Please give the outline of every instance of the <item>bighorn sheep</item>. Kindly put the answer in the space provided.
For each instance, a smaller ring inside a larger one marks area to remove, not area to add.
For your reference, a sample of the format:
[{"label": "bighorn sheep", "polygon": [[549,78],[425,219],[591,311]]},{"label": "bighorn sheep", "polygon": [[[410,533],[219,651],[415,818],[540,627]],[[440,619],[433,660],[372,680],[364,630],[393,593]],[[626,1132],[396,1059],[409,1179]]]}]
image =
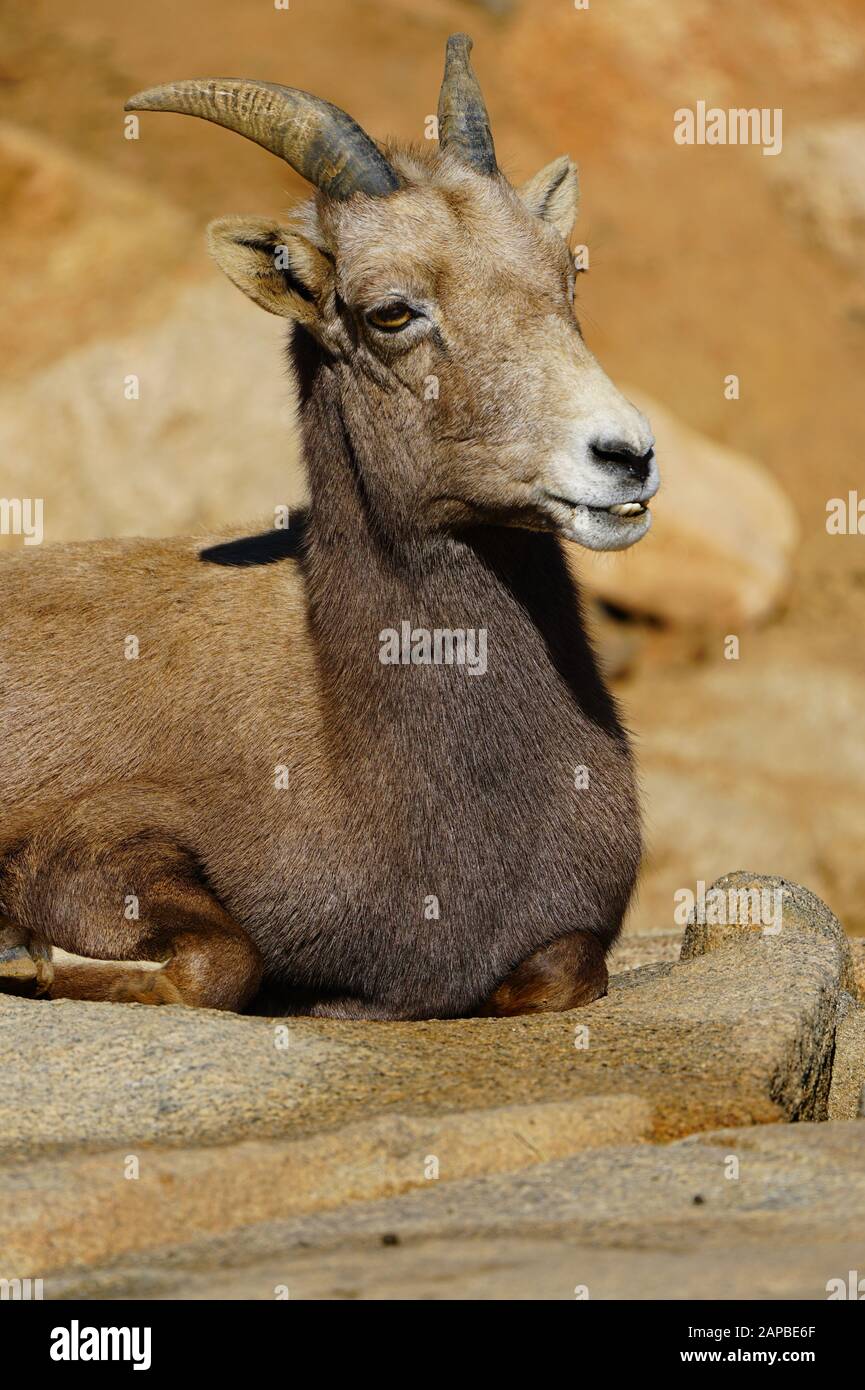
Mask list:
[{"label": "bighorn sheep", "polygon": [[[265,309],[288,318],[311,503],[289,528],[261,535],[64,545],[3,559],[2,706],[4,793],[0,821],[1,973],[50,995],[244,1009],[265,983],[289,1012],[344,1018],[391,1019],[561,1009],[596,998],[606,987],[605,953],[618,932],[640,862],[639,816],[629,744],[592,654],[558,537],[595,549],[622,549],[644,536],[658,477],[647,420],[618,393],[587,350],[573,313],[574,261],[565,244],[577,210],[576,167],[560,157],[516,191],[498,169],[486,111],[462,35],[449,39],[439,110],[439,147],[413,150],[377,146],[344,111],[301,91],[251,80],[186,80],[135,96],[127,109],[194,114],[257,141],[303,174],[318,192],[291,225],[235,217],[209,227],[209,248],[229,278]],[[52,965],[51,946],[90,960]],[[138,660],[126,660],[129,635],[138,639]]]}]

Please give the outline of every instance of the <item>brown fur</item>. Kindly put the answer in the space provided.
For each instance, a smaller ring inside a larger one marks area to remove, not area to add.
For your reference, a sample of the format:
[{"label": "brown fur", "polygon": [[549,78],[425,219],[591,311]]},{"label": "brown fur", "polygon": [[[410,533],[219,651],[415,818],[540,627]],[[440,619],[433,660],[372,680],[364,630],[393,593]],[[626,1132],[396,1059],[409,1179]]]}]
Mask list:
[{"label": "brown fur", "polygon": [[[551,439],[616,396],[584,345],[571,312],[572,268],[564,241],[561,160],[519,197],[502,178],[482,179],[443,155],[391,154],[406,182],[399,194],[307,209],[301,231],[236,221],[216,227],[212,244],[227,273],[265,306],[296,320],[290,355],[298,379],[311,504],[286,533],[60,546],[0,564],[3,799],[0,811],[0,910],[44,952],[52,946],[115,965],[57,969],[49,993],[244,1009],[263,980],[287,1010],[340,1017],[409,1018],[571,1007],[604,992],[604,952],[616,938],[641,856],[638,813],[629,745],[592,655],[546,501],[538,501]],[[486,628],[490,667],[476,678],[457,666],[382,666],[379,633],[405,621],[422,628]],[[362,315],[395,285],[431,305],[431,329],[413,345],[371,338]],[[275,273],[272,246],[289,247],[292,267]],[[634,494],[610,471],[613,500]],[[139,659],[125,659],[126,636],[139,638]],[[574,767],[589,768],[589,787],[575,787]],[[165,962],[161,971],[135,971],[135,960]],[[424,395],[429,377],[438,378],[437,399]],[[424,912],[434,894],[440,916]]]}]

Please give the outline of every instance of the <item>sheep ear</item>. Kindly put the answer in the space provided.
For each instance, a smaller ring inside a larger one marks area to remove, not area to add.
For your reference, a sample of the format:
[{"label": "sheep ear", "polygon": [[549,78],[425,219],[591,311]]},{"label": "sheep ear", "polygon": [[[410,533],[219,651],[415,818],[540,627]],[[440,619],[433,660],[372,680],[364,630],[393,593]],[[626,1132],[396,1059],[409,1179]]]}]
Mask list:
[{"label": "sheep ear", "polygon": [[579,201],[578,175],[576,166],[566,154],[551,162],[525,183],[516,191],[531,212],[554,225],[567,241],[577,216]]},{"label": "sheep ear", "polygon": [[227,277],[251,299],[269,312],[296,320],[310,326],[318,319],[320,307],[332,281],[332,268],[325,256],[302,235],[266,220],[238,217],[227,217],[212,222],[207,229],[208,249]]}]

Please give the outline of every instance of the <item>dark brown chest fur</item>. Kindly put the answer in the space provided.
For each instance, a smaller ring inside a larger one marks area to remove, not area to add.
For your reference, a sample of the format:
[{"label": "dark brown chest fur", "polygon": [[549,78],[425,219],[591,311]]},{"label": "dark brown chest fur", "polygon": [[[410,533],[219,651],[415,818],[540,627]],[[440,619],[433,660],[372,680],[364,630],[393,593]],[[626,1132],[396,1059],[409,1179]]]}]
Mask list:
[{"label": "dark brown chest fur", "polygon": [[[631,756],[610,695],[599,677],[558,543],[547,536],[489,529],[439,543],[415,571],[394,567],[371,547],[316,556],[314,535],[308,542],[307,581],[325,737],[312,767],[308,746],[285,749],[285,784],[244,809],[244,823],[257,827],[249,845],[241,833],[204,861],[217,894],[263,949],[270,977],[295,990],[343,992],[377,1000],[396,1012],[451,1015],[474,1007],[510,969],[544,943],[573,930],[591,931],[609,946],[619,927],[636,875],[641,850]],[[381,661],[388,648],[388,631],[400,638],[398,663]],[[465,634],[467,660],[459,662],[459,633]],[[244,858],[256,854],[256,873],[248,873]],[[326,583],[317,582],[325,558]]]}]

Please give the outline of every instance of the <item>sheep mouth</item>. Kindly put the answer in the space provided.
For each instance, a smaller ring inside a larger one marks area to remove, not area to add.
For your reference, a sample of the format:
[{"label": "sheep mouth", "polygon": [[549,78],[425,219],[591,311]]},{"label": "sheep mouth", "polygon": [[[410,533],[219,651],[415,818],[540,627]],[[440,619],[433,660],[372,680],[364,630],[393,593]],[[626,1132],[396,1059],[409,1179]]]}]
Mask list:
[{"label": "sheep mouth", "polygon": [[594,505],[586,501],[576,501],[548,491],[544,494],[546,528],[554,531],[562,538],[594,551],[617,551],[627,549],[642,540],[652,526],[653,515],[647,504],[650,498],[612,503],[605,506]]},{"label": "sheep mouth", "polygon": [[625,520],[642,516],[648,511],[648,504],[637,501],[624,502],[613,504],[607,507],[594,506],[587,503],[579,502],[549,492],[547,496],[554,502],[571,510],[583,509],[596,515],[605,515]]},{"label": "sheep mouth", "polygon": [[605,508],[598,508],[590,507],[589,510],[625,519],[640,517],[648,511],[648,505],[641,502],[635,501],[615,504]]}]

